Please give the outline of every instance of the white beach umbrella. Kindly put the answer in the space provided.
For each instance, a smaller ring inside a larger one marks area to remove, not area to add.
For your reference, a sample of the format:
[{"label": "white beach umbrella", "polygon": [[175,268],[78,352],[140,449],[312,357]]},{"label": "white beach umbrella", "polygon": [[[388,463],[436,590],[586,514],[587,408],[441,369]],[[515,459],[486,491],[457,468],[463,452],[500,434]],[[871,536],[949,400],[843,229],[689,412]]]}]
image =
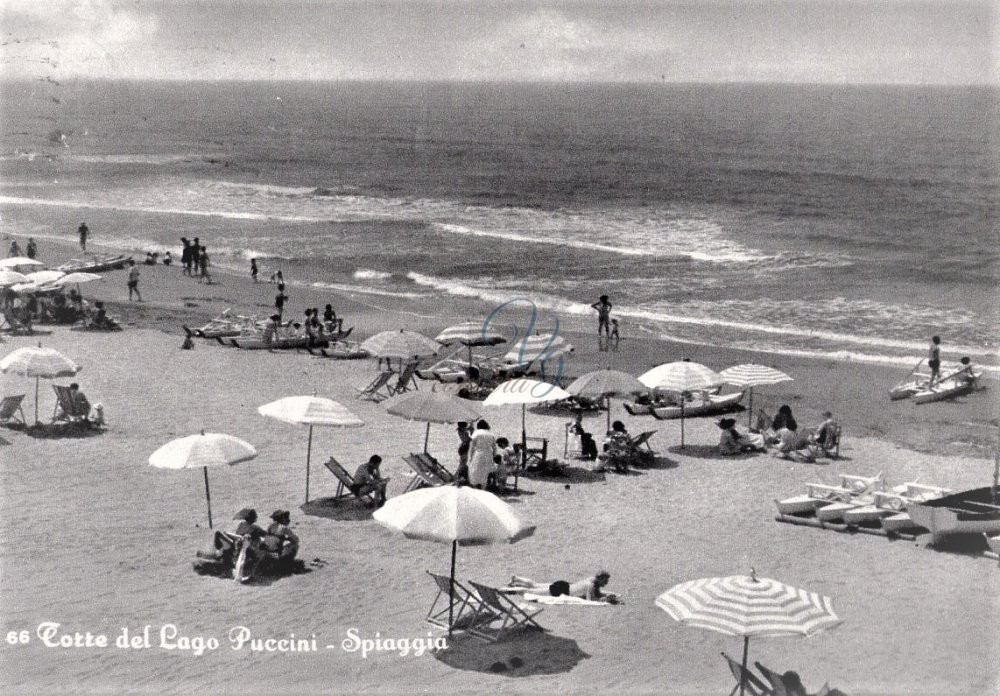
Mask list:
[{"label": "white beach umbrella", "polygon": [[212,528],[212,523],[209,482],[207,468],[211,466],[227,466],[251,460],[257,456],[257,451],[252,445],[231,435],[201,431],[201,433],[173,440],[157,449],[149,458],[149,464],[159,469],[176,469],[203,468],[208,511],[209,527]]},{"label": "white beach umbrella", "polygon": [[684,360],[663,364],[653,368],[637,378],[650,389],[658,389],[680,393],[681,415],[681,447],[684,448],[684,414],[685,392],[715,387],[724,383],[725,379],[709,368],[699,363]]},{"label": "white beach umbrella", "polygon": [[[841,619],[834,613],[830,598],[812,592],[792,587],[768,578],[757,578],[753,570],[750,576],[734,576],[694,580],[679,584],[659,596],[655,604],[681,623],[744,638],[743,673],[746,673],[749,640],[751,636],[809,636],[841,624]],[[741,680],[741,695],[745,686]]]},{"label": "white beach umbrella", "polygon": [[[454,592],[457,545],[475,545],[516,542],[533,534],[535,527],[522,521],[510,506],[491,493],[469,487],[440,486],[413,491],[388,500],[385,505],[373,513],[373,518],[381,524],[410,538],[451,545],[451,587]],[[453,622],[453,617],[449,615],[449,633]],[[454,595],[449,603],[454,606]]]},{"label": "white beach umbrella", "polygon": [[378,358],[397,358],[401,360],[406,360],[434,355],[440,350],[441,344],[419,333],[402,329],[397,331],[385,331],[374,335],[361,343],[361,348]]},{"label": "white beach umbrella", "polygon": [[64,275],[58,278],[49,284],[62,286],[68,284],[80,284],[103,279],[102,275],[86,272],[73,272]]},{"label": "white beach umbrella", "polygon": [[752,409],[753,387],[771,385],[789,381],[794,381],[792,377],[778,370],[767,366],[752,363],[738,365],[722,370],[719,374],[724,378],[726,382],[735,386],[745,387],[749,389],[748,424],[752,419]]},{"label": "white beach umbrella", "polygon": [[30,282],[29,278],[25,275],[9,269],[4,268],[0,268],[0,287],[5,287],[17,284],[26,283]]},{"label": "white beach umbrella", "polygon": [[428,451],[429,432],[431,423],[441,424],[474,421],[479,415],[480,411],[470,401],[458,398],[450,394],[431,391],[414,391],[390,398],[383,405],[388,413],[413,421],[426,422],[424,452]]},{"label": "white beach umbrella", "polygon": [[11,290],[17,293],[30,293],[39,291],[44,288],[38,283],[30,281],[16,284],[10,286],[10,290]]},{"label": "white beach umbrella", "polygon": [[40,378],[52,379],[60,377],[74,376],[81,368],[71,360],[54,349],[39,347],[25,347],[15,350],[0,360],[0,373],[36,378],[35,401],[35,421],[38,425],[38,388]]},{"label": "white beach umbrella", "polygon": [[641,382],[630,374],[615,370],[605,369],[590,372],[583,374],[566,387],[566,391],[572,395],[589,397],[597,399],[608,398],[607,419],[607,429],[610,430],[611,421],[610,398],[615,397],[624,398],[634,394],[645,392],[648,388]]},{"label": "white beach umbrella", "polygon": [[0,268],[7,268],[12,269],[24,266],[40,266],[45,265],[41,262],[27,257],[10,257],[8,258],[0,259]]},{"label": "white beach umbrella", "polygon": [[307,451],[306,486],[305,503],[309,503],[309,486],[312,434],[314,426],[337,427],[358,427],[365,425],[363,421],[341,404],[333,400],[313,395],[286,397],[259,407],[258,413],[288,423],[309,426]]},{"label": "white beach umbrella", "polygon": [[56,270],[41,270],[26,274],[28,281],[40,285],[50,283],[66,275],[64,272]]},{"label": "white beach umbrella", "polygon": [[520,404],[522,408],[522,448],[521,452],[522,466],[526,463],[527,456],[526,447],[526,405],[531,404],[536,404],[569,398],[570,394],[555,384],[526,378],[515,378],[501,383],[491,392],[482,403],[487,406],[499,406],[515,404]]}]

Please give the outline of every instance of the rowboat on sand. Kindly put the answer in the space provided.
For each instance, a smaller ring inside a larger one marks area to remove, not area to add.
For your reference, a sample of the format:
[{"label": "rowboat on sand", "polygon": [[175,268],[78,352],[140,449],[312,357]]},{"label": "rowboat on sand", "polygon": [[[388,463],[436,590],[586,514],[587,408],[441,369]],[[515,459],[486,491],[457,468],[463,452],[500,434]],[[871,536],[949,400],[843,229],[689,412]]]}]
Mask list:
[{"label": "rowboat on sand", "polygon": [[652,412],[655,417],[661,420],[702,416],[722,414],[736,408],[746,393],[742,391],[724,395],[706,394],[700,398],[686,400],[682,409],[681,405],[671,405],[652,408]]},{"label": "rowboat on sand", "polygon": [[57,270],[62,271],[67,274],[73,272],[87,272],[96,273],[104,271],[123,269],[131,258],[131,256],[117,255],[101,257],[95,257],[88,259],[72,259],[68,262],[58,267]]}]

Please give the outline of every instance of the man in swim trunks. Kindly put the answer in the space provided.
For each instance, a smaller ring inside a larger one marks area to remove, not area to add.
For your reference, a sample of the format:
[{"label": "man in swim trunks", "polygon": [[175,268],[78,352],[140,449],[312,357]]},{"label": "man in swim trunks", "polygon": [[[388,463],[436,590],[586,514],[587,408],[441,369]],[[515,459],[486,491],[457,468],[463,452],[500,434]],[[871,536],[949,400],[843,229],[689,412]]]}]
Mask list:
[{"label": "man in swim trunks", "polygon": [[931,372],[929,385],[933,386],[940,377],[940,336],[933,336],[931,342],[929,349],[928,366]]}]

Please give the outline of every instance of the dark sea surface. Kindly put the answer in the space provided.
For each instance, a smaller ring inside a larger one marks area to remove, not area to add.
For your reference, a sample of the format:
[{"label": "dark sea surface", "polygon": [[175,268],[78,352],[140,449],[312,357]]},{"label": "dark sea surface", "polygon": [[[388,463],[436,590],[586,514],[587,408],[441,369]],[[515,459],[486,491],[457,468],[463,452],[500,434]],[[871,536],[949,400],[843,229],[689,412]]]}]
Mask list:
[{"label": "dark sea surface", "polygon": [[[662,335],[679,340],[905,365],[922,356],[929,336],[941,334],[951,360],[962,354],[996,365],[1000,319],[997,284],[1000,274],[997,90],[992,88],[738,85],[573,85],[541,84],[36,82],[4,84],[0,110],[0,205],[5,233],[73,239],[76,226],[23,229],[24,212],[51,205],[83,220],[89,208],[135,211],[146,219],[173,212],[226,221],[222,232],[205,235],[214,263],[245,269],[251,256],[262,258],[263,274],[280,267],[293,281],[441,304],[452,294],[496,302],[530,296],[544,311],[593,324],[591,302],[608,293],[626,334]],[[95,230],[96,242],[138,250],[179,249],[177,232],[168,225],[147,224],[140,230]]]}]

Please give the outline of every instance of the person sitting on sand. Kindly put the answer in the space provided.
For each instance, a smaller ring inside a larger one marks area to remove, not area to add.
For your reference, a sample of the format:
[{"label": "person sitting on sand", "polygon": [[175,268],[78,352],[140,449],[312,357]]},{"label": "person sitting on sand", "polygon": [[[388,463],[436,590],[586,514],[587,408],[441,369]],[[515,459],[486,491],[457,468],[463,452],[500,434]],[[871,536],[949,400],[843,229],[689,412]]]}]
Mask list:
[{"label": "person sitting on sand", "polygon": [[386,503],[386,487],[388,480],[382,477],[380,471],[381,457],[375,453],[366,463],[359,466],[354,476],[355,485],[350,489],[356,496],[363,490],[369,490],[373,495],[376,507],[380,507]]},{"label": "person sitting on sand", "polygon": [[719,445],[720,454],[728,456],[757,451],[763,451],[765,447],[763,435],[743,434],[737,430],[735,418],[724,418],[717,421],[717,426],[721,429]]},{"label": "person sitting on sand", "polygon": [[282,561],[294,559],[299,549],[300,543],[298,536],[290,529],[290,511],[278,509],[270,515],[273,521],[262,540],[262,546],[276,560]]},{"label": "person sitting on sand", "polygon": [[775,433],[785,428],[794,432],[797,431],[797,423],[792,414],[790,406],[782,404],[772,422],[771,427]]},{"label": "person sitting on sand", "polygon": [[278,335],[278,330],[280,322],[280,315],[276,313],[271,315],[265,324],[262,336],[263,345],[269,350],[273,350],[272,346]]},{"label": "person sitting on sand", "polygon": [[814,429],[813,440],[817,443],[822,445],[828,442],[829,438],[831,438],[839,427],[837,423],[833,418],[832,411],[826,411],[822,414],[824,419],[822,423]]},{"label": "person sitting on sand", "polygon": [[170,251],[169,250],[165,252],[164,257],[162,261],[163,265],[168,266],[172,264],[173,259]]},{"label": "person sitting on sand", "polygon": [[619,601],[616,594],[603,592],[610,579],[610,575],[607,571],[601,570],[595,575],[572,583],[562,580],[547,584],[536,582],[528,578],[513,575],[509,585],[505,590],[511,593],[529,593],[556,597],[565,596],[575,597],[592,601],[599,601],[615,604]]},{"label": "person sitting on sand", "polygon": [[[242,582],[249,580],[253,574],[253,570],[264,555],[261,542],[266,533],[256,523],[258,517],[256,510],[249,508],[242,508],[232,519],[222,532],[217,532],[214,537],[216,550],[223,551],[233,548],[232,538],[246,538],[247,550],[247,562],[244,568],[244,576],[238,579]],[[235,565],[236,558],[234,556],[233,561]]]}]

